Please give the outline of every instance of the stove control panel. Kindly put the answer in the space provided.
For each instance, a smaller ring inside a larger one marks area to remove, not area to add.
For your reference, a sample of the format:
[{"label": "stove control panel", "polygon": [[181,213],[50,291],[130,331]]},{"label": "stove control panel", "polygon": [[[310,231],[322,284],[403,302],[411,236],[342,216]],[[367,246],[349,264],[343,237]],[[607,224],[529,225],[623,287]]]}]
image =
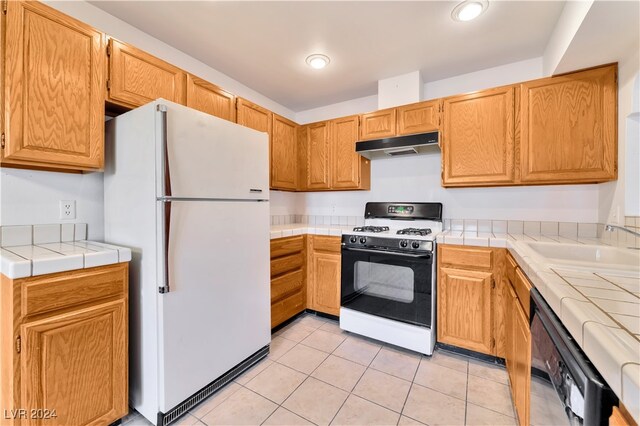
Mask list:
[{"label": "stove control panel", "polygon": [[403,239],[372,236],[367,237],[355,235],[342,235],[342,246],[348,248],[358,248],[370,250],[405,252],[428,252],[433,251],[434,245],[433,241],[427,241],[411,239]]},{"label": "stove control panel", "polygon": [[414,206],[408,205],[389,205],[387,211],[387,213],[392,214],[404,214],[409,215],[413,214],[414,210]]}]

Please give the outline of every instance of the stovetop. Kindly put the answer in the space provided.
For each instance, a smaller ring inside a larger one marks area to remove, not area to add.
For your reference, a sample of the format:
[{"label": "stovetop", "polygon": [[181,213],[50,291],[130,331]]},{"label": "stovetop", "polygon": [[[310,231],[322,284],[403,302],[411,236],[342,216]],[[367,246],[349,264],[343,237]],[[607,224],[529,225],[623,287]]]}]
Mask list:
[{"label": "stovetop", "polygon": [[[349,245],[356,244],[360,246],[367,246],[373,241],[368,237],[376,237],[376,244],[404,248],[411,248],[413,241],[434,241],[436,237],[442,230],[442,205],[438,203],[373,203],[367,203],[365,210],[365,221],[364,226],[355,227],[352,232],[342,233],[348,238],[343,238],[343,242]],[[422,244],[417,244],[420,248],[424,248]]]},{"label": "stovetop", "polygon": [[384,234],[385,236],[389,236],[394,234],[398,235],[407,236],[416,236],[425,237],[432,233],[432,228],[412,228],[392,229],[388,226],[380,226],[367,225],[353,228],[353,233],[365,233]]}]

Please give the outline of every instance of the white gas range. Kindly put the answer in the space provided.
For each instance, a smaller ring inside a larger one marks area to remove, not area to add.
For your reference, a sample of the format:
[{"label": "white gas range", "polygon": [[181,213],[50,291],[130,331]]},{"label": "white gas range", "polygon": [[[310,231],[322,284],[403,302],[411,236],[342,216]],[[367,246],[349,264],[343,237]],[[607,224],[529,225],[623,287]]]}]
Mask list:
[{"label": "white gas range", "polygon": [[436,339],[435,330],[435,271],[436,261],[435,238],[442,230],[442,203],[367,203],[365,211],[365,226],[355,228],[342,236],[342,265],[340,325],[342,329],[426,354],[432,354]]}]

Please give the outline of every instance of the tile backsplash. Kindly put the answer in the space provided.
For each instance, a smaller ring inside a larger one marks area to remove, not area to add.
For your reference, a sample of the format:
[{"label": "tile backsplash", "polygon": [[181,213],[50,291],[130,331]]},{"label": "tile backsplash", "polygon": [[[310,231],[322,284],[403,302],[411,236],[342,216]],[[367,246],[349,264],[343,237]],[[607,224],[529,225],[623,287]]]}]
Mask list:
[{"label": "tile backsplash", "polygon": [[300,224],[321,225],[360,226],[364,224],[364,218],[361,216],[345,216],[311,215],[299,215],[292,214],[288,215],[271,215],[271,225],[284,225],[296,223]]},{"label": "tile backsplash", "polygon": [[[486,233],[491,233],[495,235],[516,234],[554,236],[575,240],[580,238],[591,239],[601,239],[604,243],[625,247],[640,247],[640,238],[619,230],[611,232],[604,230],[605,224],[595,223],[561,222],[541,221],[453,219],[443,219],[443,229],[452,231]],[[318,225],[362,226],[365,219],[361,216],[304,215],[290,214],[288,215],[271,215],[271,225],[305,224]],[[636,232],[640,232],[640,217],[625,217],[625,227]]]},{"label": "tile backsplash", "polygon": [[0,226],[0,246],[4,247],[51,243],[73,241],[87,240],[87,223],[64,223],[62,224],[28,225],[10,226]]}]

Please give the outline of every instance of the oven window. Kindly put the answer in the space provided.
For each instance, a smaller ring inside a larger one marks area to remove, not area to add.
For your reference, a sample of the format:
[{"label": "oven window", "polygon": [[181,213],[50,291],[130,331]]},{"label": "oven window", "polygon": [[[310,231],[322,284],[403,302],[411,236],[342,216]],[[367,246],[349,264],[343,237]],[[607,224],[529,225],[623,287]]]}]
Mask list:
[{"label": "oven window", "polygon": [[356,261],[354,267],[354,288],[356,292],[394,301],[405,303],[412,303],[414,300],[414,272],[410,267],[362,261]]}]

